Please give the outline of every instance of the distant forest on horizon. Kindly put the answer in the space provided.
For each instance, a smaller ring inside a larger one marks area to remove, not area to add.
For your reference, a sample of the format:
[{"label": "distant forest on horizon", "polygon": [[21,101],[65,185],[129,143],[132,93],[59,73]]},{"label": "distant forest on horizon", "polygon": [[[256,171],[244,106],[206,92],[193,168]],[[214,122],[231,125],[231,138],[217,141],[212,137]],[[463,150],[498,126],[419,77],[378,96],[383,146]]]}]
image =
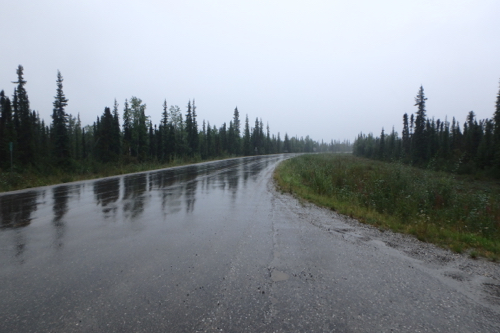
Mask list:
[{"label": "distant forest on horizon", "polygon": [[394,129],[388,134],[382,129],[380,136],[376,137],[371,133],[367,135],[360,133],[353,143],[353,153],[359,156],[386,161],[397,161],[425,168],[462,174],[476,174],[480,173],[500,179],[500,89],[497,95],[493,118],[478,120],[474,112],[470,111],[467,116],[462,129],[458,121],[453,117],[452,121],[429,118],[426,113],[424,88],[421,86],[415,98],[415,104],[417,111],[409,116],[405,113],[403,117],[403,128],[401,138]]},{"label": "distant forest on horizon", "polygon": [[52,119],[49,124],[39,117],[39,113],[31,109],[27,92],[23,66],[19,65],[17,69],[17,81],[13,82],[16,86],[11,100],[2,89],[0,93],[0,172],[11,170],[11,153],[14,171],[20,172],[30,168],[47,174],[58,170],[75,171],[84,164],[93,163],[103,164],[112,163],[137,163],[148,162],[169,163],[175,160],[203,160],[234,156],[247,156],[261,154],[308,152],[350,152],[353,148],[349,141],[316,142],[309,137],[289,137],[286,132],[284,138],[270,133],[269,124],[265,129],[262,119],[256,118],[252,128],[247,115],[242,132],[239,111],[235,108],[229,124],[224,123],[219,128],[204,119],[200,129],[195,101],[188,101],[185,115],[177,105],[168,106],[165,99],[160,124],[153,124],[146,112],[146,106],[141,99],[135,97],[125,100],[121,117],[116,98],[112,109],[107,106],[93,124],[82,126],[79,115],[75,116],[66,113],[65,107],[69,104],[63,90],[63,77],[58,70],[56,84],[56,96],[54,97]]}]

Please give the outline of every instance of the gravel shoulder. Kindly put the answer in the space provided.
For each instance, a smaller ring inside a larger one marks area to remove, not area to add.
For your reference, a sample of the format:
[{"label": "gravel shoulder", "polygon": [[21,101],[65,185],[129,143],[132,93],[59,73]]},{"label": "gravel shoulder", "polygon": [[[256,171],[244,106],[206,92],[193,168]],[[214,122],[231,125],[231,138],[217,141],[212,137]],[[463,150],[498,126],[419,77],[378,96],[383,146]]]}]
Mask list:
[{"label": "gravel shoulder", "polygon": [[467,297],[477,304],[483,306],[500,316],[500,264],[481,258],[473,259],[467,253],[459,254],[453,252],[419,240],[413,236],[381,230],[325,208],[319,207],[293,195],[281,193],[276,190],[277,194],[290,201],[290,207],[296,206],[297,214],[302,215],[303,220],[328,233],[342,236],[346,241],[373,246],[379,250],[392,256],[404,258],[415,267],[435,277],[448,286]]}]

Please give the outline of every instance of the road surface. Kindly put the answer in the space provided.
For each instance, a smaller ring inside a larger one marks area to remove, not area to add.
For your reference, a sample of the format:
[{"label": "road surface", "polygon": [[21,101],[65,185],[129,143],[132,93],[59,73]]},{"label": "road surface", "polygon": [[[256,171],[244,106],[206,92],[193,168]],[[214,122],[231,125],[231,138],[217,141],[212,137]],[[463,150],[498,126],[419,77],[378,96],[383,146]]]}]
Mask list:
[{"label": "road surface", "polygon": [[0,332],[500,332],[500,286],[498,264],[471,260],[389,232],[383,233],[327,210],[301,203],[289,195],[277,192],[272,181],[272,170],[288,155],[244,158],[0,194]]}]

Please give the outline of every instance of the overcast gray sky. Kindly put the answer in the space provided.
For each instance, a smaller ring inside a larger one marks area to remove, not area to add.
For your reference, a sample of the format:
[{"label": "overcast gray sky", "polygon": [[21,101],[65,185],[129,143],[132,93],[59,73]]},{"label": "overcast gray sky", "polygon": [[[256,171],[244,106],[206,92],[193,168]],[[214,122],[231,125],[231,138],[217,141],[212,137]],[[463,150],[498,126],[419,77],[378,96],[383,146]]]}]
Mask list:
[{"label": "overcast gray sky", "polygon": [[314,140],[353,139],[359,132],[379,134],[382,127],[388,131],[393,127],[401,133],[402,114],[415,112],[414,98],[421,84],[426,89],[428,115],[443,119],[455,116],[462,124],[471,109],[481,118],[492,118],[500,74],[500,0],[401,0],[259,1],[229,1],[91,0],[79,1],[57,0],[1,0],[0,29],[1,33],[0,86],[10,97],[13,92],[17,65],[23,64],[31,106],[49,123],[56,89],[57,69],[64,76],[64,91],[69,101],[67,112],[75,116],[79,113],[84,124],[91,124],[116,97],[122,111],[125,99],[135,95],[143,100],[154,123],[159,123],[163,100],[170,105],[179,105],[185,114],[188,99],[196,99],[199,124],[205,119],[218,127],[231,119],[234,108],[238,106],[242,119],[248,114],[252,126],[257,116],[270,124],[271,132],[302,136],[310,135]]}]

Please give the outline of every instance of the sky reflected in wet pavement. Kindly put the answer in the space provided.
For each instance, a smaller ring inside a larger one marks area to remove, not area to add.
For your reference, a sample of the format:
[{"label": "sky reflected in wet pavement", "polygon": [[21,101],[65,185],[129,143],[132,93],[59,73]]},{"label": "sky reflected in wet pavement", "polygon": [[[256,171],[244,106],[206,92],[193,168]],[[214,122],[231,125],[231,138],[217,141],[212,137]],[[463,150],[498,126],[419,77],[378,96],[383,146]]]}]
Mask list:
[{"label": "sky reflected in wet pavement", "polygon": [[85,241],[92,242],[94,238],[103,237],[102,230],[97,234],[91,230],[106,229],[106,233],[113,233],[113,227],[123,237],[127,237],[125,229],[131,232],[149,229],[154,230],[189,222],[193,214],[202,216],[204,211],[217,208],[230,209],[237,204],[238,189],[257,179],[257,175],[265,168],[281,159],[281,155],[240,159],[233,159],[143,173],[120,176],[102,179],[0,194],[0,264],[7,265],[14,262],[24,263],[37,255],[38,251],[54,248],[60,250],[68,243]]},{"label": "sky reflected in wet pavement", "polygon": [[[146,315],[149,324],[158,327],[191,327],[191,318],[181,319],[180,314],[186,313],[186,295],[191,295],[189,301],[195,301],[199,309],[187,312],[193,319],[212,305],[218,288],[208,288],[222,282],[234,255],[233,250],[251,227],[249,210],[259,209],[260,204],[247,200],[266,187],[261,180],[268,180],[275,165],[286,157],[282,155],[232,159],[107,178],[0,194],[0,331],[105,331],[110,324],[114,331],[142,330],[141,322]],[[153,299],[162,306],[153,311],[149,308]],[[210,290],[194,297],[193,289]]]}]

